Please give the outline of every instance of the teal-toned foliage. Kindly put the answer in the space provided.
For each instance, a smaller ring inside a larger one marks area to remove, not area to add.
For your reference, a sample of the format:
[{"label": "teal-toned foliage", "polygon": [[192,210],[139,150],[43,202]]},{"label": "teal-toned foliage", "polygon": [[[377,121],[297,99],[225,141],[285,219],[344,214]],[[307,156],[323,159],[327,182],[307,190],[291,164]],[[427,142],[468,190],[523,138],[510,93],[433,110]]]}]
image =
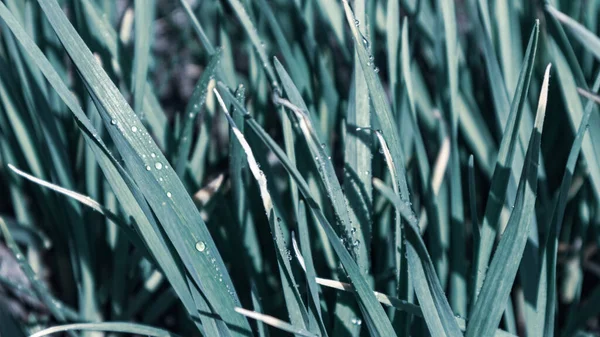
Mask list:
[{"label": "teal-toned foliage", "polygon": [[70,336],[182,336],[233,337],[304,336],[313,337],[504,336],[597,336],[600,332],[600,144],[600,54],[599,1],[419,0],[117,0],[2,0],[0,12],[0,337],[63,334]]}]

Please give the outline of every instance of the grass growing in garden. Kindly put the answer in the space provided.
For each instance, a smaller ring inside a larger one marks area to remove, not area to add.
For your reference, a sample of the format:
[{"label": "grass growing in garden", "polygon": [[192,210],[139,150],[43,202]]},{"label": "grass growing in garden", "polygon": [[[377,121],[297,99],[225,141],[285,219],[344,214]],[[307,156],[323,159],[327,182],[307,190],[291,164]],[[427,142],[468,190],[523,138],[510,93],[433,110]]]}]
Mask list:
[{"label": "grass growing in garden", "polygon": [[597,336],[600,332],[600,120],[600,39],[597,35],[600,5],[596,1],[364,0],[176,0],[5,0],[0,3],[0,337],[60,334],[71,336],[339,336]]}]

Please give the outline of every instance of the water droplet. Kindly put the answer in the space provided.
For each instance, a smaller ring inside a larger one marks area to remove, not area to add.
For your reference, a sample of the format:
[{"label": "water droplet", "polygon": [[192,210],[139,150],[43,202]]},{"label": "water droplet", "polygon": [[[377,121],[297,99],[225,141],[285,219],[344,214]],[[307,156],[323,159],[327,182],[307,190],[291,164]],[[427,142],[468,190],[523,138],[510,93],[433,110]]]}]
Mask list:
[{"label": "water droplet", "polygon": [[361,127],[357,127],[355,131],[360,131],[363,129]]},{"label": "water droplet", "polygon": [[155,165],[154,165],[157,170],[161,170],[163,166],[160,162],[156,162]]},{"label": "water droplet", "polygon": [[206,246],[206,244],[202,241],[198,241],[195,246],[196,250],[200,252],[203,252],[205,250]]},{"label": "water droplet", "polygon": [[357,229],[354,227],[351,228],[351,233],[354,234],[356,233]]},{"label": "water droplet", "polygon": [[114,119],[113,119],[110,121],[111,125],[116,125],[117,123],[118,122]]},{"label": "water droplet", "polygon": [[277,217],[277,222],[281,222],[283,220],[279,217]]},{"label": "water droplet", "polygon": [[359,240],[355,240],[353,243],[354,248],[355,247],[358,247],[360,243],[360,241]]},{"label": "water droplet", "polygon": [[151,153],[150,157],[151,156],[153,158],[157,157],[156,156],[155,153]]},{"label": "water droplet", "polygon": [[369,55],[369,61],[374,61],[374,56],[373,55]]},{"label": "water droplet", "polygon": [[146,170],[148,171],[152,170],[151,169],[150,165],[146,165]]},{"label": "water droplet", "polygon": [[169,192],[166,193],[168,194],[166,194],[168,198],[171,198],[172,196],[173,195]]},{"label": "water droplet", "polygon": [[136,126],[132,126],[131,129],[131,131],[135,133],[136,131],[137,133],[137,129],[138,130]]},{"label": "water droplet", "polygon": [[354,23],[357,28],[360,24],[360,21],[356,19],[354,22]]},{"label": "water droplet", "polygon": [[362,320],[359,318],[354,318],[351,320],[352,324],[359,326],[362,324]]},{"label": "water droplet", "polygon": [[376,74],[379,73],[379,69],[380,68],[376,67],[375,66],[374,71]]},{"label": "water droplet", "polygon": [[371,48],[370,47],[370,45],[368,41],[364,36],[362,39],[363,46],[367,49]]},{"label": "water droplet", "polygon": [[323,150],[325,147],[325,143],[321,143],[320,145]]}]

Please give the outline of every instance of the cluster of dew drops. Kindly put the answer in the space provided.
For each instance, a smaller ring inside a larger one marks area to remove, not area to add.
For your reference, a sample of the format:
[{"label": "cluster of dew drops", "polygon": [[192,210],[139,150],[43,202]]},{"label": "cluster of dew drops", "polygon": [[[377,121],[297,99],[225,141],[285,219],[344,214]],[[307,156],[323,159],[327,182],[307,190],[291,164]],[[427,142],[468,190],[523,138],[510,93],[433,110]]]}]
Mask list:
[{"label": "cluster of dew drops", "polygon": [[[158,158],[156,154],[151,152],[150,156],[152,160],[156,160],[153,165],[156,170],[162,170],[163,168],[167,169],[169,167],[164,165],[156,158]],[[113,119],[110,122],[111,125],[115,126],[121,131],[123,131],[123,128],[121,124],[117,120]],[[139,130],[137,126],[133,125],[132,127],[131,125],[131,132],[135,133]],[[152,170],[152,166],[148,164],[145,167],[146,171],[150,171]],[[171,192],[166,192],[167,197],[169,198],[173,197]],[[163,177],[159,177],[159,181],[163,181]],[[143,158],[146,158],[146,155],[142,155]],[[153,141],[149,140],[149,144]],[[146,131],[146,135],[148,135],[147,133]],[[143,128],[142,131],[140,132],[143,132]]]},{"label": "cluster of dew drops", "polygon": [[[214,276],[215,280],[218,280],[218,282],[223,283],[223,275],[218,265],[215,257],[211,255],[210,249],[208,249],[207,244],[203,241],[197,241],[195,245],[195,249],[199,252],[205,254],[211,263],[215,271]],[[226,289],[228,293],[235,302],[237,301],[233,288],[226,282]]]},{"label": "cluster of dew drops", "polygon": [[[373,67],[372,68],[375,74],[379,73],[379,68],[375,65],[374,60],[374,58],[371,53],[371,47],[369,42],[365,36],[363,36],[359,29],[358,31],[361,37],[363,45],[368,52],[369,54],[369,58],[367,64],[367,66]],[[358,21],[357,18],[354,22],[356,28],[357,26],[357,29],[360,25],[359,19]]]}]

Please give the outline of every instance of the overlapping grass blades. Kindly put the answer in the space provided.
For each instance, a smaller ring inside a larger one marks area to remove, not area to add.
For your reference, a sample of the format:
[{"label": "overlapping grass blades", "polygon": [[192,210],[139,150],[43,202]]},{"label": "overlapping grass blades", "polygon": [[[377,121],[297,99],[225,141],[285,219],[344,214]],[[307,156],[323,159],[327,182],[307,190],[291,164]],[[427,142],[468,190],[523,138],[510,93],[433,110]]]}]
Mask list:
[{"label": "overlapping grass blades", "polygon": [[492,259],[479,295],[474,305],[473,313],[467,327],[466,336],[478,336],[491,334],[496,328],[500,320],[504,307],[496,304],[503,303],[508,299],[524,250],[535,204],[537,190],[538,168],[541,138],[545,115],[548,96],[548,88],[551,65],[547,66],[539,98],[535,124],[535,128],[532,133],[515,200],[511,216]]}]

